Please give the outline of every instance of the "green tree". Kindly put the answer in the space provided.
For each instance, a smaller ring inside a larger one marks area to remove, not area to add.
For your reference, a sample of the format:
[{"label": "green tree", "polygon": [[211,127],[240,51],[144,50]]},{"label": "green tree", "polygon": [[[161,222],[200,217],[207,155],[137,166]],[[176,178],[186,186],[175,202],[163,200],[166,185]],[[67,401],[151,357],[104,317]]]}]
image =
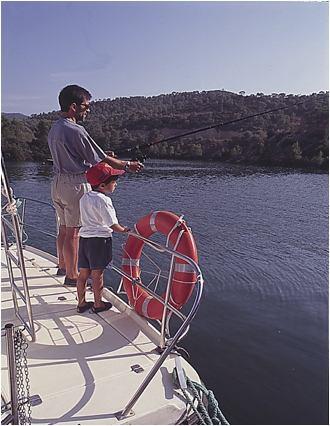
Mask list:
[{"label": "green tree", "polygon": [[201,158],[203,156],[203,152],[202,147],[200,143],[193,143],[191,147],[191,156],[194,158]]},{"label": "green tree", "polygon": [[42,161],[50,157],[50,153],[48,145],[48,135],[51,124],[50,120],[45,120],[41,119],[38,123],[34,138],[31,143],[31,147],[33,159],[37,161]]},{"label": "green tree", "polygon": [[1,127],[2,147],[2,151],[5,159],[20,161],[32,160],[32,153],[30,145],[34,137],[33,133],[24,120],[8,119],[2,115]]},{"label": "green tree", "polygon": [[300,148],[299,142],[297,141],[293,143],[291,147],[292,149],[292,159],[295,161],[300,161],[302,158],[302,152]]}]

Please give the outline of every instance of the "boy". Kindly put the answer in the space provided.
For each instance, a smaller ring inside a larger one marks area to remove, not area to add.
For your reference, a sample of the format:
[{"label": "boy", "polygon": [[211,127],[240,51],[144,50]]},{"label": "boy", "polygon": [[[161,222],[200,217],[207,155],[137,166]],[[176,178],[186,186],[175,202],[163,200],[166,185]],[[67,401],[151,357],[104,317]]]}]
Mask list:
[{"label": "boy", "polygon": [[[79,231],[79,247],[78,260],[79,274],[77,282],[78,303],[77,312],[82,313],[91,308],[94,313],[105,311],[111,308],[111,303],[102,301],[101,296],[103,285],[103,279],[104,271],[106,267],[112,259],[112,232],[128,232],[130,229],[119,224],[116,216],[116,212],[112,204],[111,200],[107,195],[113,193],[116,187],[118,177],[126,171],[115,169],[102,161],[89,169],[86,173],[86,178],[92,187],[92,191],[85,193],[80,200],[80,207],[82,226]],[[94,296],[94,302],[86,302],[85,298],[86,290],[86,282],[89,276],[91,276]]]}]

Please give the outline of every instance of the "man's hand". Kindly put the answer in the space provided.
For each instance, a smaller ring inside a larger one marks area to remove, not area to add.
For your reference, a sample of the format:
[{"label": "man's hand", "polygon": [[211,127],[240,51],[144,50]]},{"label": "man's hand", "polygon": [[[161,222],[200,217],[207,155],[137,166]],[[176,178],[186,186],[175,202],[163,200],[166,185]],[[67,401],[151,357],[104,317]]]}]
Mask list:
[{"label": "man's hand", "polygon": [[144,166],[143,164],[138,161],[131,161],[130,160],[129,165],[127,170],[134,173],[137,173],[143,170]]},{"label": "man's hand", "polygon": [[102,161],[108,164],[112,167],[116,169],[128,171],[134,173],[141,172],[139,171],[143,170],[144,166],[141,162],[137,161],[130,161],[120,160],[114,157],[108,156],[102,160]]},{"label": "man's hand", "polygon": [[116,158],[117,157],[114,152],[115,151],[105,151],[105,152],[107,156]]}]

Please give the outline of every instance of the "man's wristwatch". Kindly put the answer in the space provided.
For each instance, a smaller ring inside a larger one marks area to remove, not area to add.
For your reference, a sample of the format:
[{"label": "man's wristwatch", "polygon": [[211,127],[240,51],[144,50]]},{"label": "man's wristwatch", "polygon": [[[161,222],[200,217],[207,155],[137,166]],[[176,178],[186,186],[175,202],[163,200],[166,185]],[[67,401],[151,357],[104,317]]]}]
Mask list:
[{"label": "man's wristwatch", "polygon": [[124,170],[127,171],[129,170],[131,163],[130,161],[127,161],[124,167]]}]

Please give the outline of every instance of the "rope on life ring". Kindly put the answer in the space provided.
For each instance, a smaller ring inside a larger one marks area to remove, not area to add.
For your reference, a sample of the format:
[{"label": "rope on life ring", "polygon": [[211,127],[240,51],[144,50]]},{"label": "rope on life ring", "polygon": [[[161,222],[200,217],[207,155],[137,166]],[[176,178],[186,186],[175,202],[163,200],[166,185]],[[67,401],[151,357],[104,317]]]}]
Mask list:
[{"label": "rope on life ring", "polygon": [[[166,245],[179,253],[187,256],[196,262],[198,261],[196,245],[192,233],[182,218],[171,212],[165,211],[155,211],[140,219],[135,226],[136,233],[146,238],[148,238],[158,231],[167,237],[167,241]],[[185,260],[175,257],[174,262],[170,293],[170,304],[177,309],[181,309],[183,305],[187,302],[193,290],[196,279],[196,273],[192,267]],[[130,305],[142,316],[152,319],[161,319],[164,307],[162,303],[147,293],[142,287],[137,284],[132,285],[132,281],[123,276],[123,285],[129,300]],[[125,246],[122,261],[122,271],[133,278],[140,278],[141,271],[140,266],[140,261],[144,245],[143,241],[131,235],[130,234]],[[163,300],[165,295],[162,295]]]}]

